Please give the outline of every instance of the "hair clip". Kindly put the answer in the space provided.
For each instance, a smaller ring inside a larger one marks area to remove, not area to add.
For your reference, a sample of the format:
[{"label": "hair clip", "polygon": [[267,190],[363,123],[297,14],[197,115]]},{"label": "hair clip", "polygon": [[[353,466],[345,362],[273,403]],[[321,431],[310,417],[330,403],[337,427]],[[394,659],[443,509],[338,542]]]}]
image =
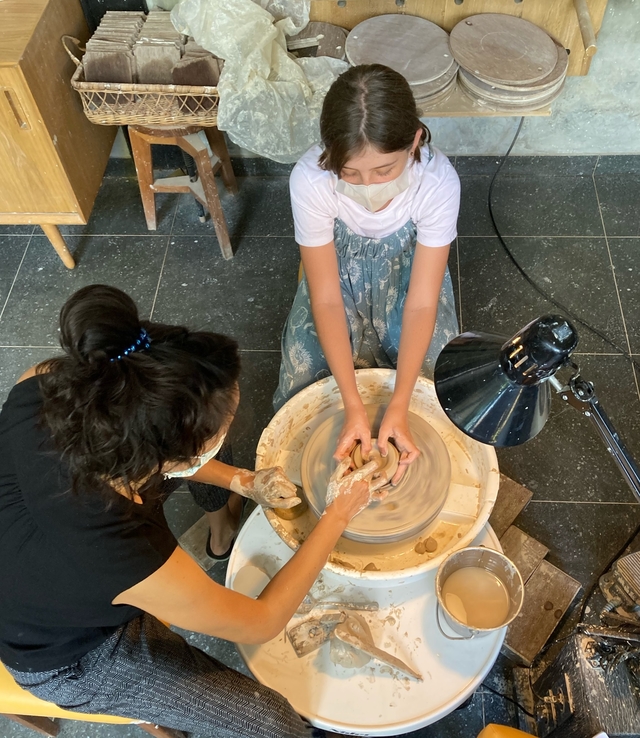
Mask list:
[{"label": "hair clip", "polygon": [[118,361],[136,351],[146,350],[150,348],[151,338],[143,327],[140,333],[140,335],[136,342],[126,349],[119,355],[110,359],[110,362]]}]

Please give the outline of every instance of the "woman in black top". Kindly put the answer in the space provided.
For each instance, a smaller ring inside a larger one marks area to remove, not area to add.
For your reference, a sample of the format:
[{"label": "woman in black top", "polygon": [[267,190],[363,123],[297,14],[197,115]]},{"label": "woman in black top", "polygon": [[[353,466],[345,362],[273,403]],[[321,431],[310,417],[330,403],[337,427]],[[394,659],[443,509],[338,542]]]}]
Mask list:
[{"label": "woman in black top", "polygon": [[210,545],[223,552],[235,535],[243,495],[271,507],[297,504],[295,488],[278,468],[256,472],[232,467],[212,458],[218,451],[237,407],[239,363],[237,344],[225,336],[140,320],[133,300],[116,288],[93,284],[73,294],[61,310],[60,335],[64,356],[46,361],[26,373],[11,392],[0,414],[0,659],[20,684],[40,697],[75,711],[120,715],[223,738],[227,736],[304,736],[314,733],[281,696],[226,667],[184,641],[158,621],[163,620],[189,630],[243,643],[264,643],[282,630],[311,586],[347,524],[376,494],[362,474],[348,474],[344,464],[337,469],[330,498],[334,500],[300,549],[255,600],[217,585],[177,544],[165,521],[161,502],[177,484],[171,476],[184,476],[201,484],[200,495],[206,498],[206,484],[237,492],[208,513],[212,529]]}]

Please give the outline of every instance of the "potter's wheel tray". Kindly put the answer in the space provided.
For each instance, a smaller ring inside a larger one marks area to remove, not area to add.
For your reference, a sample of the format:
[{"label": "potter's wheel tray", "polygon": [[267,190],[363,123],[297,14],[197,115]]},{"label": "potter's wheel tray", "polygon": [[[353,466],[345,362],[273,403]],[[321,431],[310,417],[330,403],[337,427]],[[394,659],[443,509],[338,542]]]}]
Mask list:
[{"label": "potter's wheel tray", "polygon": [[[413,413],[409,413],[409,427],[415,443],[421,452],[419,457],[410,465],[398,486],[390,489],[388,496],[383,502],[373,504],[353,519],[343,534],[346,538],[365,543],[389,543],[403,540],[414,536],[429,525],[443,507],[451,479],[451,463],[446,446],[438,432],[424,419]],[[333,454],[344,419],[344,410],[338,410],[318,427],[311,436],[302,455],[301,466],[301,481],[310,506],[318,517],[324,512],[326,491],[329,477],[336,467]],[[377,436],[386,406],[370,404],[366,406],[373,437]]]}]

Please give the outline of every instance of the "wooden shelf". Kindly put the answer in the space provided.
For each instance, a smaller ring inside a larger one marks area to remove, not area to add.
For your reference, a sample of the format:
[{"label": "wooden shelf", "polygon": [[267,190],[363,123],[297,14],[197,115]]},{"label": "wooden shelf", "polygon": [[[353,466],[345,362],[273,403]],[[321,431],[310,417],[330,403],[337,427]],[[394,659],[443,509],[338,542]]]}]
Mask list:
[{"label": "wooden shelf", "polygon": [[511,117],[534,116],[542,117],[551,115],[551,106],[546,106],[532,111],[524,110],[505,111],[492,109],[486,105],[482,105],[474,101],[459,88],[456,88],[448,98],[430,108],[422,109],[418,106],[421,112],[421,117],[425,118],[448,117]]}]

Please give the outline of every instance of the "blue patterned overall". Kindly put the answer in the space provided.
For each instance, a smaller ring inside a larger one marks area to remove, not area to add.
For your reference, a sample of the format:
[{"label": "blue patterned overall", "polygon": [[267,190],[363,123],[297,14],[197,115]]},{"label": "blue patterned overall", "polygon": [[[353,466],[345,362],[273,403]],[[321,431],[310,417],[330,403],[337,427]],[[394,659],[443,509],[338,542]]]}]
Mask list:
[{"label": "blue patterned overall", "polygon": [[[403,311],[407,295],[418,230],[411,220],[394,233],[381,239],[364,237],[353,232],[338,218],[334,224],[334,240],[338,258],[339,276],[355,368],[396,368],[398,356]],[[274,394],[273,403],[276,410],[303,388],[330,374],[327,362],[319,342],[312,315],[307,279],[302,277],[282,336],[282,359],[278,388]],[[459,333],[450,274],[447,267],[443,281],[433,336],[421,370],[425,376],[432,378],[436,359],[443,347]]]}]

